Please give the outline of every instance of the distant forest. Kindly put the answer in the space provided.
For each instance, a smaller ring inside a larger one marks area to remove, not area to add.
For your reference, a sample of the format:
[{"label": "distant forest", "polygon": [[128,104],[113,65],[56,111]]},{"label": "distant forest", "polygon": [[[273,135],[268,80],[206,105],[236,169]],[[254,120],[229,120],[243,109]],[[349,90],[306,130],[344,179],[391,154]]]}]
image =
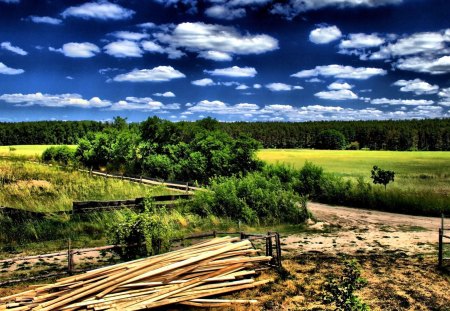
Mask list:
[{"label": "distant forest", "polygon": [[[386,150],[437,150],[450,151],[450,119],[427,119],[425,120],[376,121],[334,121],[312,122],[249,122],[220,123],[215,125],[235,138],[242,134],[246,134],[260,141],[264,148],[316,148],[318,139],[323,131],[334,130],[343,134],[347,144],[347,148],[355,149]],[[60,144],[77,144],[79,139],[85,136],[89,132],[98,132],[114,126],[113,122],[109,123],[90,121],[40,121],[37,122],[0,123],[0,145]],[[178,122],[179,130],[186,131],[191,127],[189,122]],[[130,128],[139,127],[139,123],[131,123]]]}]

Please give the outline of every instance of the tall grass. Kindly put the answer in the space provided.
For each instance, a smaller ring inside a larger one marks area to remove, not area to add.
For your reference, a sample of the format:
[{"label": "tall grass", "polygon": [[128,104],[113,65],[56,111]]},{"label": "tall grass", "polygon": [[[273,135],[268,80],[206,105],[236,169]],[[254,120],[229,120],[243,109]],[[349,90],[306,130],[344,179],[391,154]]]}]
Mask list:
[{"label": "tall grass", "polygon": [[30,211],[46,212],[65,211],[71,210],[72,201],[99,200],[113,200],[128,199],[145,196],[169,194],[173,191],[163,187],[151,187],[143,185],[115,179],[108,179],[101,177],[92,177],[85,173],[75,171],[63,170],[56,167],[50,167],[37,164],[14,160],[0,160],[0,205],[18,208]]}]

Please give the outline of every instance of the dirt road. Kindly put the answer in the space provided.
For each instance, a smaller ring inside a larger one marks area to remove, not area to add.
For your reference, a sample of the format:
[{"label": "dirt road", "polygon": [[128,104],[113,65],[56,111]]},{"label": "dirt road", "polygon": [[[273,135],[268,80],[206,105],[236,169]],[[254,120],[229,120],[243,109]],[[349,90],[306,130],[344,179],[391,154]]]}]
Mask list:
[{"label": "dirt road", "polygon": [[400,251],[409,255],[430,253],[435,252],[438,238],[438,229],[440,225],[440,218],[415,216],[352,208],[315,203],[311,203],[307,206],[314,216],[316,223],[309,226],[310,232],[287,236],[282,240],[285,244],[284,249],[289,252],[316,252],[332,254],[343,253],[351,254],[358,253],[372,253]]}]

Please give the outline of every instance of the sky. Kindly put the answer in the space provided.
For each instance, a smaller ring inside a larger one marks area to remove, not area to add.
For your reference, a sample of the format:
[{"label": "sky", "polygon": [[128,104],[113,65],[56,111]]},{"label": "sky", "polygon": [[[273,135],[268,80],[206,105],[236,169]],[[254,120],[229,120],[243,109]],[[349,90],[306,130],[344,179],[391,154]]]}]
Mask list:
[{"label": "sky", "polygon": [[154,115],[173,121],[195,120],[210,116],[222,121],[294,121],[450,118],[450,0],[151,0],[70,1],[62,0],[0,0],[0,122],[47,120],[89,120],[108,121],[120,115],[135,123]]}]

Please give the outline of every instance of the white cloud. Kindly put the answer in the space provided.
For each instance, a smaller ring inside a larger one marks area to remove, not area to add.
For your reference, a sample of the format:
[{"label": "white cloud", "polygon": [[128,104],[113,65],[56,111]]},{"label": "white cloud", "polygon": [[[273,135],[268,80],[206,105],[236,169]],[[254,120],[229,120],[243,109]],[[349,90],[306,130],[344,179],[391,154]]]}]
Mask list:
[{"label": "white cloud", "polygon": [[257,73],[256,69],[252,67],[242,67],[234,66],[232,67],[220,69],[216,69],[211,71],[205,70],[205,72],[211,75],[216,76],[238,77],[254,77]]},{"label": "white cloud", "polygon": [[228,54],[223,52],[217,51],[203,51],[198,54],[198,57],[211,60],[218,61],[231,61],[232,59],[232,57]]},{"label": "white cloud", "polygon": [[421,57],[415,57],[404,59],[400,59],[396,64],[396,68],[403,70],[425,73],[434,75],[439,74],[445,74],[450,72],[450,56],[443,56],[439,58]]},{"label": "white cloud", "polygon": [[225,53],[229,55],[240,55],[259,54],[278,49],[278,41],[274,38],[265,34],[255,35],[248,34],[242,35],[233,27],[201,23],[203,22],[191,23],[188,22],[177,25],[173,30],[166,33],[156,33],[155,36],[160,42],[168,45],[174,49],[182,48],[192,52],[196,52],[215,51]]},{"label": "white cloud", "polygon": [[305,82],[312,83],[320,83],[324,82],[323,80],[316,78],[313,78],[305,80]]},{"label": "white cloud", "polygon": [[164,82],[179,78],[184,78],[185,76],[184,74],[170,66],[159,66],[152,69],[140,69],[142,70],[135,69],[132,71],[125,74],[121,74],[114,77],[114,81],[119,82]]},{"label": "white cloud", "polygon": [[299,90],[304,88],[300,86],[294,86],[283,83],[271,83],[266,85],[267,86],[265,87],[274,92],[283,91],[290,91],[295,89]]},{"label": "white cloud", "polygon": [[329,85],[328,84],[328,89],[331,90],[348,90],[353,88],[353,85],[351,85],[345,82],[343,83],[338,82],[334,82]]},{"label": "white cloud", "polygon": [[118,31],[111,34],[117,38],[125,40],[135,41],[139,41],[141,40],[149,37],[149,35],[145,33],[141,33],[126,31]]},{"label": "white cloud", "polygon": [[164,93],[156,93],[152,95],[154,95],[160,97],[176,97],[176,96],[173,92],[169,91],[168,91]]},{"label": "white cloud", "polygon": [[24,56],[28,54],[28,52],[27,52],[21,48],[16,46],[14,46],[9,42],[2,42],[0,45],[1,48],[7,50],[16,54]]},{"label": "white cloud", "polygon": [[60,25],[62,22],[62,20],[60,19],[47,16],[29,16],[29,20],[30,20],[35,23],[40,23],[54,25]]},{"label": "white cloud", "polygon": [[143,41],[141,44],[143,49],[148,52],[153,53],[163,53],[165,52],[164,48],[154,42],[150,41]]},{"label": "white cloud", "polygon": [[205,113],[212,113],[222,115],[235,115],[250,114],[255,113],[261,108],[255,104],[246,103],[242,103],[234,105],[229,105],[221,101],[217,100],[211,101],[207,100],[203,100],[188,108],[188,111],[192,112]]},{"label": "white cloud", "polygon": [[395,105],[414,106],[422,106],[431,105],[435,102],[431,100],[418,99],[420,100],[412,99],[395,99],[379,98],[377,99],[373,99],[369,102],[372,104],[379,105],[387,104],[385,105]]},{"label": "white cloud", "polygon": [[66,9],[61,14],[64,18],[71,17],[76,17],[86,19],[115,20],[122,20],[131,18],[135,12],[131,10],[124,8],[119,5],[105,1],[100,1],[98,2],[93,2],[85,3],[79,6],[73,6]]},{"label": "white cloud", "polygon": [[171,110],[175,110],[180,108],[179,104],[170,104],[166,105],[158,101],[153,100],[152,98],[146,97],[141,98],[135,97],[126,97],[126,99],[114,103],[110,108],[110,110],[124,110],[147,111],[156,111]]},{"label": "white cloud", "polygon": [[334,7],[342,9],[348,8],[361,7],[367,7],[369,8],[402,3],[404,0],[289,0],[287,1],[282,1],[285,3],[278,3],[274,5],[271,11],[274,14],[279,14],[291,19],[301,13],[307,11],[323,9],[329,7]]},{"label": "white cloud", "polygon": [[32,94],[23,94],[19,93],[13,94],[4,94],[0,96],[0,100],[2,100],[8,103],[16,104],[22,106],[31,106],[36,105],[48,107],[67,107],[90,108],[101,108],[111,106],[111,101],[103,100],[98,97],[93,97],[89,100],[85,99],[79,94],[44,94],[39,92]]},{"label": "white cloud", "polygon": [[387,45],[387,48],[391,55],[398,56],[403,56],[422,53],[431,53],[445,48],[445,38],[442,33],[434,32],[425,32],[421,33],[417,33],[404,38],[398,40],[396,43]]},{"label": "white cloud", "polygon": [[383,75],[388,74],[386,70],[378,68],[373,68],[361,67],[355,68],[351,66],[346,66],[334,64],[333,65],[321,66],[317,66],[313,69],[307,70],[303,70],[291,75],[292,77],[303,78],[315,77],[317,76],[332,77],[344,79],[354,79],[363,80],[379,75]]},{"label": "white cloud", "polygon": [[237,86],[236,89],[237,90],[245,90],[250,89],[248,88],[250,87],[245,84],[241,84]]},{"label": "white cloud", "polygon": [[338,39],[343,35],[337,26],[322,26],[320,27],[315,29],[310,32],[309,36],[309,40],[314,43],[317,44],[324,44],[329,43]]},{"label": "white cloud", "polygon": [[133,41],[125,40],[120,40],[122,41],[118,41],[112,42],[104,46],[105,52],[110,55],[118,58],[135,57],[142,57],[143,51],[142,51],[137,43]]},{"label": "white cloud", "polygon": [[240,18],[245,17],[247,11],[243,8],[231,8],[227,6],[223,5],[215,5],[205,10],[205,14],[210,17],[218,19],[231,20],[237,19]]},{"label": "white cloud", "polygon": [[442,97],[450,99],[450,87],[448,88],[444,88],[439,91],[438,95],[441,97]]},{"label": "white cloud", "polygon": [[432,85],[420,79],[415,79],[413,80],[400,80],[396,81],[393,85],[397,86],[401,86],[400,91],[405,92],[413,92],[417,95],[430,94],[434,94],[438,92],[439,88],[437,85]]},{"label": "white cloud", "polygon": [[263,86],[260,84],[253,84],[253,88],[258,89],[259,89]]},{"label": "white cloud", "polygon": [[351,100],[358,99],[358,96],[350,90],[346,89],[339,89],[341,90],[322,91],[315,94],[314,95],[322,99],[331,100]]},{"label": "white cloud", "polygon": [[63,47],[59,49],[55,49],[49,46],[49,50],[54,52],[58,52],[63,54],[67,57],[78,58],[88,58],[93,57],[98,53],[100,52],[100,48],[94,44],[87,42],[79,43],[71,42],[63,45]]},{"label": "white cloud", "polygon": [[211,79],[209,78],[206,78],[197,80],[191,82],[191,84],[198,86],[209,86],[216,85],[216,83]]},{"label": "white cloud", "polygon": [[371,48],[376,47],[382,45],[385,41],[384,39],[375,34],[354,33],[356,34],[350,34],[346,40],[342,40],[340,44],[339,43],[339,48],[344,49],[358,49]]},{"label": "white cloud", "polygon": [[11,68],[5,65],[4,63],[0,62],[0,74],[11,75],[16,75],[21,74],[25,72],[23,69],[17,69]]}]

